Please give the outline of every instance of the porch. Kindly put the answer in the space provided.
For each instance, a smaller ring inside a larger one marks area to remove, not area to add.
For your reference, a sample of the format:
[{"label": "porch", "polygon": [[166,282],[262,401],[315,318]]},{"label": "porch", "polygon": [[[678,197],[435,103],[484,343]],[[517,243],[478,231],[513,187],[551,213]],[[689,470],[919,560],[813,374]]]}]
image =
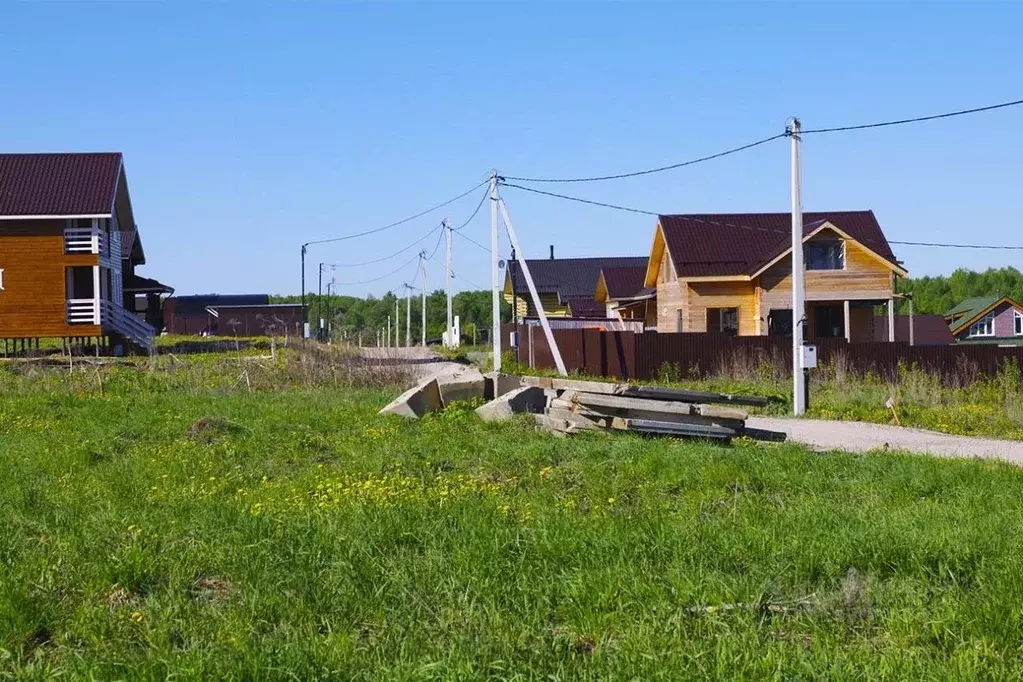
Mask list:
[{"label": "porch", "polygon": [[[875,341],[875,327],[880,319],[888,328],[883,336],[887,339],[895,338],[891,329],[894,324],[894,301],[890,299],[847,300],[829,300],[807,301],[804,333],[807,340],[826,339],[844,339],[848,342],[858,343]],[[792,316],[791,309],[773,309],[767,315],[767,336],[792,336]],[[884,318],[877,318],[874,311],[881,307],[884,311]]]}]

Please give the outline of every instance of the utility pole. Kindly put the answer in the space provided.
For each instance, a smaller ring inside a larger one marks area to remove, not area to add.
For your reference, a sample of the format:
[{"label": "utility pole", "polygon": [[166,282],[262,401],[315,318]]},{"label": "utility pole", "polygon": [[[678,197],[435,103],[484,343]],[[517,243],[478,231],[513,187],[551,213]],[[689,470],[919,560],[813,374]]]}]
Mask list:
[{"label": "utility pole", "polygon": [[422,292],[422,346],[426,348],[426,332],[427,320],[426,297],[426,279],[427,275],[426,270],[426,250],[423,250],[420,255],[421,268]]},{"label": "utility pole", "polygon": [[306,306],[305,275],[305,265],[307,250],[309,243],[305,243],[301,245],[301,292],[302,314],[302,321],[303,325],[302,334],[303,338],[307,337],[308,320]]},{"label": "utility pole", "polygon": [[500,311],[499,294],[499,264],[498,206],[497,177],[496,171],[492,171],[490,183],[491,217],[491,234],[492,308],[492,328],[491,332],[493,355],[493,371],[500,371],[501,367]]},{"label": "utility pole", "polygon": [[791,140],[791,180],[792,242],[791,248],[792,276],[793,361],[793,408],[795,416],[802,416],[806,410],[805,398],[806,377],[802,365],[803,328],[805,317],[805,292],[803,246],[803,222],[801,201],[800,124],[798,118],[793,118],[788,130]]},{"label": "utility pole", "polygon": [[387,329],[385,347],[389,347],[391,339],[391,317],[392,316],[388,315],[387,320]]},{"label": "utility pole", "polygon": [[406,309],[407,307],[406,316],[406,348],[411,347],[411,292],[413,287],[407,283],[403,283],[406,295]]},{"label": "utility pole", "polygon": [[[568,376],[567,371],[542,304],[526,259],[521,260],[522,273],[539,316],[540,322],[557,368],[561,376]],[[498,203],[500,207],[506,229],[513,248],[516,254],[521,254],[522,250],[505,203],[503,199],[499,198]],[[514,282],[511,287],[514,291]]]},{"label": "utility pole", "polygon": [[453,337],[454,333],[453,316],[452,289],[453,280],[452,265],[452,231],[450,220],[445,218],[443,222],[445,230],[446,242],[446,274],[445,283],[447,308],[446,313],[446,326],[447,332],[445,336],[447,347],[453,348],[458,345]]},{"label": "utility pole", "polygon": [[395,313],[394,342],[394,347],[396,348],[400,347],[400,338],[399,334],[400,326],[399,301],[398,297],[396,295],[395,300]]},{"label": "utility pole", "polygon": [[318,268],[318,287],[317,296],[318,328],[318,334],[319,340],[323,340],[323,317],[322,278],[324,262],[320,262]]}]

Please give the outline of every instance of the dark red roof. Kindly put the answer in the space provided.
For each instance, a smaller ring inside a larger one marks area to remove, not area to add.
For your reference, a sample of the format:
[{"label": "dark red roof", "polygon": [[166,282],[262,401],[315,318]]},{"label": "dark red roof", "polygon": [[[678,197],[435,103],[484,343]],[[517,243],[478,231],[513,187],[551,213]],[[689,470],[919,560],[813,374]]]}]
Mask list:
[{"label": "dark red roof", "polygon": [[[678,275],[684,277],[751,275],[768,262],[788,249],[791,242],[791,213],[753,213],[749,214],[719,214],[661,215],[659,220]],[[818,228],[823,221],[828,221],[857,241],[892,263],[896,263],[896,259],[872,211],[841,211],[837,212],[804,212],[804,235]]]},{"label": "dark red roof", "polygon": [[567,303],[572,317],[577,318],[603,319],[607,318],[606,305],[592,298],[585,298],[581,297],[568,299]]},{"label": "dark red roof", "polygon": [[0,216],[30,216],[107,215],[112,212],[122,161],[121,153],[54,153],[50,154],[0,154]]},{"label": "dark red roof", "polygon": [[[949,345],[955,341],[947,322],[942,315],[915,315],[913,319],[914,346],[926,346]],[[909,315],[897,315],[895,319],[895,341],[909,343]],[[888,316],[879,316],[874,319],[874,340],[879,342],[888,341]]]},{"label": "dark red roof", "polygon": [[[647,256],[635,257],[560,258],[556,259],[527,259],[527,263],[537,289],[539,293],[557,293],[561,301],[581,297],[592,298],[595,294],[598,279],[601,269],[615,267],[646,267]],[[521,261],[510,261],[508,265],[512,280],[514,293],[519,296],[528,296],[529,292],[522,272]]]},{"label": "dark red roof", "polygon": [[640,266],[620,267],[613,267],[603,268],[602,272],[607,290],[608,296],[611,300],[619,300],[633,297],[637,295],[643,290],[646,271],[646,264]]}]

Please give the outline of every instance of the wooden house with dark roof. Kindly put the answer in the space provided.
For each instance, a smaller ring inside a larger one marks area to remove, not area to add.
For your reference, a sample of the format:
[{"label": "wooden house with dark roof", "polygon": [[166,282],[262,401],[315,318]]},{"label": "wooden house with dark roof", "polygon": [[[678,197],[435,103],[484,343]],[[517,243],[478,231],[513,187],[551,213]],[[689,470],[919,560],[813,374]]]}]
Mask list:
[{"label": "wooden house with dark roof", "polygon": [[615,319],[644,321],[644,328],[655,329],[657,322],[656,289],[645,286],[646,262],[642,265],[610,267],[601,269],[596,288],[596,300],[605,307],[605,317]]},{"label": "wooden house with dark roof", "polygon": [[[0,339],[38,342],[40,338],[61,338],[72,341],[94,340],[97,345],[153,348],[155,328],[134,314],[134,293],[125,289],[125,282],[135,282],[135,267],[146,263],[135,220],[121,153],[54,153],[50,154],[0,154]],[[150,279],[145,288],[164,290],[170,289]]]},{"label": "wooden house with dark roof", "polygon": [[[793,322],[791,298],[791,213],[757,213],[747,214],[659,215],[643,285],[656,290],[658,332],[721,332],[738,335],[791,335]],[[803,232],[808,338],[843,337],[853,342],[874,340],[874,308],[882,304],[888,308],[888,325],[894,326],[895,279],[908,274],[896,258],[872,211],[844,211],[840,212],[805,212]]]},{"label": "wooden house with dark roof", "polygon": [[[606,268],[619,267],[646,267],[647,257],[553,258],[553,248],[549,259],[527,259],[527,263],[546,315],[550,317],[607,318],[606,305],[596,299],[596,287],[601,271]],[[530,295],[522,270],[521,261],[513,259],[508,262],[504,285],[504,299],[513,306],[517,318],[535,317],[537,312]]]}]

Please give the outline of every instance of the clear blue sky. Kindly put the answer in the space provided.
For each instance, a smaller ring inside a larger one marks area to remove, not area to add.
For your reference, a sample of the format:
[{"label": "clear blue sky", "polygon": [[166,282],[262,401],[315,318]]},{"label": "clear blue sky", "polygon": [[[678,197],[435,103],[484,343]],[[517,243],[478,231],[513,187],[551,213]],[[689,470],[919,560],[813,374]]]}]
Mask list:
[{"label": "clear blue sky", "polygon": [[[797,114],[808,128],[912,116],[1023,98],[1023,5],[1016,3],[753,4],[521,3],[66,3],[5,3],[0,10],[0,149],[6,152],[122,150],[149,263],[139,272],[166,281],[182,293],[299,292],[299,243],[364,230],[402,218],[465,190],[495,168],[508,175],[584,175],[633,170],[702,155],[782,131],[787,117]],[[804,145],[804,206],[808,210],[873,208],[890,239],[1023,244],[1023,111],[1021,107],[951,121],[811,138]],[[789,209],[788,141],[781,140],[749,152],[687,169],[625,181],[561,187],[580,196],[667,212],[785,211]],[[543,256],[552,242],[561,256],[645,254],[651,242],[654,219],[508,191],[504,194],[528,256]],[[317,262],[364,262],[387,255],[421,236],[446,214],[441,212],[370,238],[310,248],[308,286],[315,290]],[[977,252],[895,247],[913,275],[949,273],[956,267],[1021,266],[1023,252]],[[490,282],[486,254],[462,240],[455,241],[455,273],[484,287]],[[408,255],[336,274],[338,281],[362,281],[395,269]],[[341,291],[382,294],[412,276],[413,265],[386,280]],[[455,223],[466,219],[479,199],[474,194],[446,210]],[[486,244],[490,220],[484,210],[465,231]],[[440,284],[439,267],[431,263],[431,284]]]}]

